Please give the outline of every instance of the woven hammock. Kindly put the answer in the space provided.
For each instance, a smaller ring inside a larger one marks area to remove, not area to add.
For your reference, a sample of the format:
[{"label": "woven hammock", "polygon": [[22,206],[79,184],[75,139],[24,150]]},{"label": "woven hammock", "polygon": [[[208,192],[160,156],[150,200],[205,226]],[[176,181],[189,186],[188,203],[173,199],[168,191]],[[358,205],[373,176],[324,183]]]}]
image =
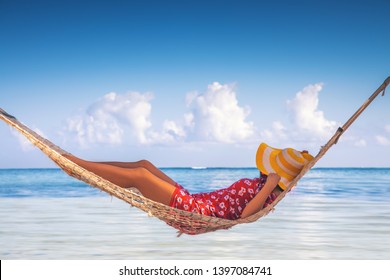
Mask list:
[{"label": "woven hammock", "polygon": [[376,97],[382,91],[384,96],[386,86],[390,83],[390,76],[384,82],[347,122],[343,126],[338,129],[334,135],[320,151],[310,163],[304,167],[297,177],[293,180],[282,194],[277,197],[273,203],[254,214],[246,218],[242,218],[235,220],[230,220],[193,213],[171,207],[151,200],[145,197],[135,189],[128,189],[120,187],[79,166],[62,155],[69,153],[62,149],[21,123],[17,119],[0,108],[0,118],[21,133],[69,175],[122,200],[146,212],[149,216],[153,216],[165,222],[169,225],[179,230],[179,236],[184,233],[193,235],[215,231],[221,229],[228,229],[238,224],[254,222],[271,212],[277,204],[317,162],[329,149],[332,146],[337,143],[339,138],[364,110]]}]

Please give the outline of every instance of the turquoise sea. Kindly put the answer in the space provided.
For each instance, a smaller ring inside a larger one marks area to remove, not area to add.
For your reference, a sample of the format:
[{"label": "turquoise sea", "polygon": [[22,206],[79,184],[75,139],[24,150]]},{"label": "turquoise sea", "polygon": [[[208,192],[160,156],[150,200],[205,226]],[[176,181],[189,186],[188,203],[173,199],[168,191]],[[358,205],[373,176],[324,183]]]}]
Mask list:
[{"label": "turquoise sea", "polygon": [[[252,224],[239,225],[231,229],[195,236],[183,235],[177,239],[175,230],[156,218],[149,217],[144,212],[68,176],[59,169],[0,169],[0,259],[106,259],[272,259],[304,260],[317,259],[334,260],[355,259],[390,259],[390,168],[315,168],[310,171],[276,208],[274,212]],[[175,180],[193,192],[207,191],[227,186],[241,178],[252,178],[258,175],[255,168],[209,168],[203,169],[181,168],[165,168],[165,172]]]}]

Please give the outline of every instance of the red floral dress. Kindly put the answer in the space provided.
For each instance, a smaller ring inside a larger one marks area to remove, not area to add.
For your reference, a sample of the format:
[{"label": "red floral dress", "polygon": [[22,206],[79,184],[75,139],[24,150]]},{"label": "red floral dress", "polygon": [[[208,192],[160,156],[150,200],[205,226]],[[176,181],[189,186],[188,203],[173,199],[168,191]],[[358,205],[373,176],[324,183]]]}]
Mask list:
[{"label": "red floral dress", "polygon": [[[247,178],[241,179],[227,188],[205,193],[190,194],[188,191],[178,184],[176,189],[171,198],[170,206],[175,208],[210,216],[233,220],[240,218],[245,206],[252,200],[265,184],[267,176],[262,174],[259,178],[249,179]],[[264,206],[265,207],[274,201],[276,197],[272,194],[268,196],[268,197]]]}]

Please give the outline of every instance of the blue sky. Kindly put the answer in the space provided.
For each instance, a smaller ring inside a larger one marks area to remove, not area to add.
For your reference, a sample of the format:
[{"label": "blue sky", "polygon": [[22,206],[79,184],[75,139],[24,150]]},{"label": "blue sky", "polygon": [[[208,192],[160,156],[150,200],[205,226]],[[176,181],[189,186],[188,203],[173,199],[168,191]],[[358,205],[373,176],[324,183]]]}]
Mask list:
[{"label": "blue sky", "polygon": [[[116,1],[34,1],[2,0],[0,4],[0,107],[4,109],[70,152],[91,160],[117,160],[130,161],[146,158],[161,166],[253,166],[258,143],[264,141],[272,146],[308,149],[315,155],[328,139],[360,106],[390,73],[389,0],[357,1]],[[319,162],[318,166],[390,166],[390,98],[380,96],[342,137],[339,143]],[[29,146],[5,125],[1,124],[0,168],[15,167],[53,167],[52,163],[37,151]]]}]

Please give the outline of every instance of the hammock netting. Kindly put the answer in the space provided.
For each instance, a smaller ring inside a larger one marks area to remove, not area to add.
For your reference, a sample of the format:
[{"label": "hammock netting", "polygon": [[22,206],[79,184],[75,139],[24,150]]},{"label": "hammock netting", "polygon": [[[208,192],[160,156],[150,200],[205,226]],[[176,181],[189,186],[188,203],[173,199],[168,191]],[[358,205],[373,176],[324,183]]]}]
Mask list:
[{"label": "hammock netting", "polygon": [[337,130],[335,134],[319,152],[310,163],[305,166],[294,180],[289,185],[283,193],[277,197],[275,201],[266,207],[254,214],[246,218],[242,218],[235,220],[230,220],[193,213],[168,206],[151,200],[145,197],[137,190],[133,188],[129,189],[120,187],[81,167],[62,155],[69,153],[43,137],[20,122],[16,118],[0,108],[0,118],[27,138],[31,143],[37,147],[64,171],[69,175],[122,200],[144,211],[150,216],[156,217],[179,231],[179,236],[183,233],[192,235],[210,232],[222,229],[228,229],[238,224],[254,222],[271,212],[274,208],[297,183],[317,162],[328,150],[332,145],[336,144],[339,138],[352,123],[375,98],[381,91],[384,94],[386,86],[390,83],[390,76],[384,82],[347,122]]}]

